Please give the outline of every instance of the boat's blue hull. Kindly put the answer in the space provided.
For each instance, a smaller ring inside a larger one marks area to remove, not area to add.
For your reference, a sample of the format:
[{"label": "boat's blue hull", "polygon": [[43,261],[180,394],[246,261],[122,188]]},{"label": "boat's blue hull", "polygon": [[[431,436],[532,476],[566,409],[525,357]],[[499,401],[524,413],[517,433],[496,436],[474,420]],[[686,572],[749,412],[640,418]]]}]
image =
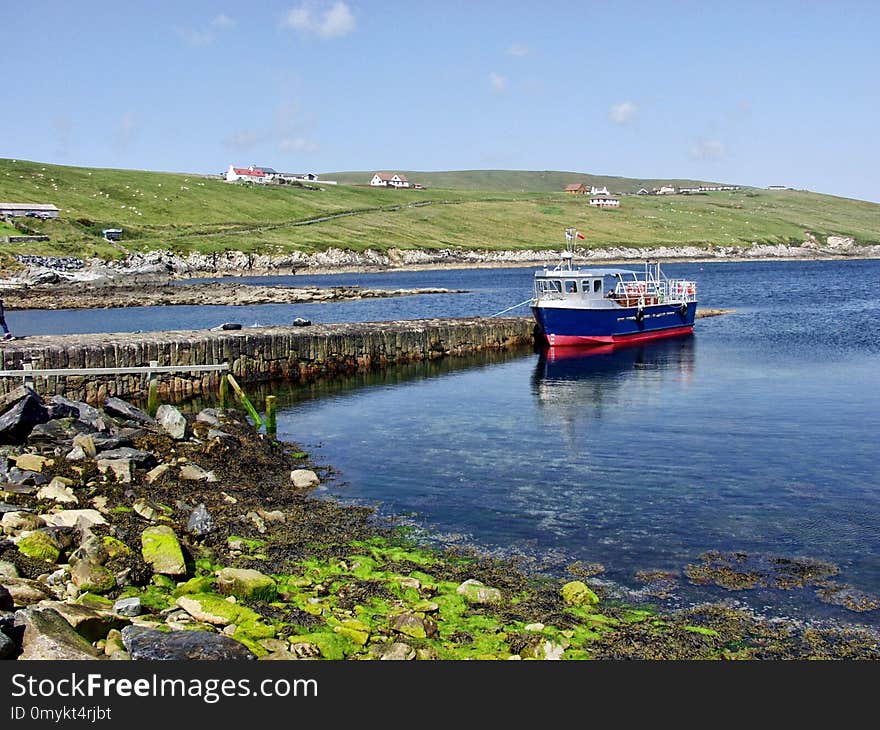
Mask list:
[{"label": "boat's blue hull", "polygon": [[638,307],[593,309],[544,306],[533,306],[532,311],[546,338],[548,344],[552,346],[571,346],[643,341],[657,338],[690,334],[693,329],[697,303],[691,301],[684,309],[680,303],[648,305],[639,313]]}]

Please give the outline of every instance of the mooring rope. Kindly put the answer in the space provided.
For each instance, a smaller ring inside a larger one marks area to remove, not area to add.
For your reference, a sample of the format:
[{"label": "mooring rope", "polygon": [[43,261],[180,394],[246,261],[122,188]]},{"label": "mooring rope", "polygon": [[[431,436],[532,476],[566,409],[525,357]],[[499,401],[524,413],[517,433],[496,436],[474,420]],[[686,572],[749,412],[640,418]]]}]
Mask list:
[{"label": "mooring rope", "polygon": [[531,302],[533,298],[530,298],[520,303],[496,313],[488,316],[488,318],[495,317],[510,311]]}]

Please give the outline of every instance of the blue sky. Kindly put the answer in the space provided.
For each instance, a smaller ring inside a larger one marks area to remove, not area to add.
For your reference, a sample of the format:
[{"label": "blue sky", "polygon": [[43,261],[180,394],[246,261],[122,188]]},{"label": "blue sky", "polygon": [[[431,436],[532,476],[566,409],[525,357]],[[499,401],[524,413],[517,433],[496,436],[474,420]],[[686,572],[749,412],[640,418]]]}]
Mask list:
[{"label": "blue sky", "polygon": [[230,164],[262,164],[293,172],[347,170],[552,169],[640,177],[689,177],[760,186],[778,184],[880,202],[880,148],[877,127],[880,105],[880,56],[875,52],[880,2],[556,2],[311,0],[279,2],[60,2],[4,0],[0,68],[8,86],[0,119],[0,156],[76,165],[216,173]]}]

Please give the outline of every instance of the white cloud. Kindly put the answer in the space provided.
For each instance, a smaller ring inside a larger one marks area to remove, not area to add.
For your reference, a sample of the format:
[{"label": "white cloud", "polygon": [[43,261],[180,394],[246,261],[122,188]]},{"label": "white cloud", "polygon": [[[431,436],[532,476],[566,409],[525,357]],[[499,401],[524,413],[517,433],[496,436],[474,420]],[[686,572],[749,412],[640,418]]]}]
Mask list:
[{"label": "white cloud", "polygon": [[235,20],[226,15],[222,13],[214,17],[210,24],[214,27],[221,28],[233,28],[236,24]]},{"label": "white cloud", "polygon": [[318,145],[301,137],[289,138],[291,137],[283,137],[279,143],[279,149],[286,152],[296,152],[311,153],[315,152],[319,149]]},{"label": "white cloud", "polygon": [[532,53],[532,49],[528,46],[524,44],[515,43],[508,47],[506,53],[511,56],[520,57],[524,57],[529,55]]},{"label": "white cloud", "polygon": [[726,152],[724,144],[717,140],[702,140],[691,147],[690,156],[695,159],[704,160],[709,160],[722,158]]},{"label": "white cloud", "polygon": [[330,7],[323,3],[320,7],[314,2],[305,2],[289,10],[282,19],[282,26],[305,32],[312,33],[324,39],[341,37],[349,34],[355,30],[356,26],[355,18],[346,2],[336,1]]},{"label": "white cloud", "polygon": [[488,79],[493,92],[497,93],[501,93],[505,91],[507,87],[507,78],[493,71],[488,74]]},{"label": "white cloud", "polygon": [[626,101],[619,104],[613,105],[608,112],[608,117],[611,122],[621,125],[625,124],[631,120],[637,110],[637,106],[632,101]]}]

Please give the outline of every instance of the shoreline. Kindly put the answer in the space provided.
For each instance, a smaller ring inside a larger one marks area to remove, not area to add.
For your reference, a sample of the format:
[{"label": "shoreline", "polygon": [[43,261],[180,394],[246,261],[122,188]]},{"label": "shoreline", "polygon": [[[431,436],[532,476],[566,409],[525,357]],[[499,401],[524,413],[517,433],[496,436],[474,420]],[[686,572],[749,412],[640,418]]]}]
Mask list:
[{"label": "shoreline", "polygon": [[315,287],[258,286],[227,282],[215,282],[194,284],[148,281],[133,283],[127,280],[122,283],[111,281],[89,282],[68,282],[12,288],[3,291],[4,305],[7,310],[105,309],[150,306],[243,306],[267,304],[296,304],[318,302],[331,302],[419,295],[461,293],[461,291],[435,287],[391,290],[362,288],[358,286]]},{"label": "shoreline", "polygon": [[[315,466],[298,445],[265,438],[235,410],[202,409],[195,417],[164,406],[158,422],[127,404],[107,401],[102,412],[68,400],[54,403],[80,412],[77,440],[50,427],[5,450],[6,458],[55,486],[6,485],[1,491],[5,537],[0,540],[0,619],[0,647],[8,658],[68,660],[201,658],[206,659],[394,659],[399,660],[880,658],[876,630],[871,626],[764,617],[720,602],[669,609],[617,600],[601,577],[603,566],[576,563],[565,578],[543,577],[524,571],[514,559],[494,559],[470,550],[452,552],[412,541],[373,510],[314,493],[333,473],[332,467]],[[703,556],[704,563],[687,574],[691,583],[724,585],[735,577],[721,559]],[[793,586],[813,586],[817,573],[833,573],[835,567],[804,559],[790,563],[784,577]],[[664,575],[644,573],[645,600],[662,592]],[[113,439],[131,443],[121,450]]]},{"label": "shoreline", "polygon": [[[43,264],[29,263],[21,273],[4,272],[6,278],[0,278],[0,291],[37,286],[41,284],[85,284],[113,286],[120,280],[138,286],[155,285],[199,279],[233,279],[251,277],[287,277],[301,275],[359,274],[509,268],[552,267],[558,263],[560,250],[556,249],[521,251],[476,251],[452,250],[433,253],[420,250],[391,250],[386,253],[367,251],[360,253],[335,249],[306,256],[246,256],[230,251],[228,258],[219,262],[214,258],[196,253],[183,257],[167,251],[154,251],[142,254],[132,254],[122,262],[110,262],[94,259],[71,266],[68,258],[42,257]],[[851,239],[842,239],[843,243],[830,248],[784,246],[757,246],[750,255],[747,249],[716,249],[714,253],[692,247],[670,247],[666,249],[611,248],[606,256],[603,251],[576,252],[574,263],[584,266],[597,265],[635,266],[649,260],[664,263],[684,263],[869,260],[880,259],[880,246],[855,246]]]}]

